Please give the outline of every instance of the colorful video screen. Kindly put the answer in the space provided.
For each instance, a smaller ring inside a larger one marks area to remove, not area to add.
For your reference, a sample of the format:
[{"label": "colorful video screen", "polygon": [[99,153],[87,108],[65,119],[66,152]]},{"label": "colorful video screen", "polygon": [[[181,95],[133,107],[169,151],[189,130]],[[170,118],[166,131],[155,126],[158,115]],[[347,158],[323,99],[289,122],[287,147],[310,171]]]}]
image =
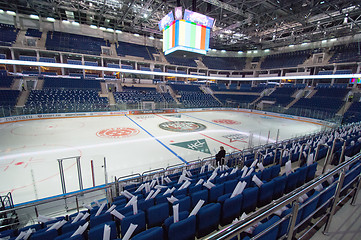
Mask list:
[{"label": "colorful video screen", "polygon": [[186,51],[202,54],[206,54],[209,49],[209,43],[211,28],[196,23],[183,20],[175,20],[168,26],[163,30],[163,50],[165,55],[169,54],[175,51],[181,50]]},{"label": "colorful video screen", "polygon": [[350,80],[350,84],[354,84],[356,81],[357,84],[361,84],[361,78],[351,78]]}]

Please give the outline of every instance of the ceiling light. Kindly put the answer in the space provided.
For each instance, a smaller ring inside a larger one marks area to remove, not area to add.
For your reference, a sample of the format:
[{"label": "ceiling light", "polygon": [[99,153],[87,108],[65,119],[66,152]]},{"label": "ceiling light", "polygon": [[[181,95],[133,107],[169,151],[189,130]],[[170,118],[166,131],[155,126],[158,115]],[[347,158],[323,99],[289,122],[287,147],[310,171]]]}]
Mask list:
[{"label": "ceiling light", "polygon": [[163,39],[159,39],[159,41],[163,42]]},{"label": "ceiling light", "polygon": [[322,40],[322,44],[327,43],[327,40]]},{"label": "ceiling light", "polygon": [[46,19],[48,20],[46,21],[55,22],[55,19],[51,17],[47,17]]},{"label": "ceiling light", "polygon": [[138,33],[134,33],[134,36],[139,37],[140,35]]},{"label": "ceiling light", "polygon": [[288,46],[291,47],[291,48],[295,46],[292,44]]},{"label": "ceiling light", "polygon": [[246,54],[251,54],[253,52],[250,50],[246,52],[248,53]]},{"label": "ceiling light", "polygon": [[15,16],[17,14],[13,11],[7,11],[5,12],[9,15]]},{"label": "ceiling light", "polygon": [[90,28],[95,29],[99,28],[95,25],[90,25]]},{"label": "ceiling light", "polygon": [[242,54],[244,52],[242,51],[238,51],[239,54]]},{"label": "ceiling light", "polygon": [[4,10],[0,9],[0,12],[1,14],[4,13]]},{"label": "ceiling light", "polygon": [[105,29],[109,32],[113,32],[115,31],[111,28],[110,28]]},{"label": "ceiling light", "polygon": [[221,50],[221,52],[226,52],[226,50]]},{"label": "ceiling light", "polygon": [[258,53],[258,50],[254,50],[253,53]]},{"label": "ceiling light", "polygon": [[147,18],[148,16],[148,14],[146,12],[143,16],[145,17],[143,18]]},{"label": "ceiling light", "polygon": [[329,40],[332,42],[337,41],[337,38],[333,38]]},{"label": "ceiling light", "polygon": [[121,30],[117,30],[114,32],[118,33],[122,33],[122,31]]},{"label": "ceiling light", "polygon": [[77,26],[81,25],[77,22],[73,21],[72,24]]},{"label": "ceiling light", "polygon": [[270,52],[270,49],[265,49],[264,52]]},{"label": "ceiling light", "polygon": [[62,20],[63,23],[69,24],[70,22],[67,20]]},{"label": "ceiling light", "polygon": [[39,16],[37,15],[31,14],[29,17],[33,19],[39,19]]},{"label": "ceiling light", "polygon": [[107,29],[104,27],[99,27],[100,30],[105,31]]},{"label": "ceiling light", "polygon": [[150,36],[149,39],[154,40],[154,37],[152,36]]},{"label": "ceiling light", "polygon": [[305,46],[309,44],[310,43],[305,42],[300,45]]}]

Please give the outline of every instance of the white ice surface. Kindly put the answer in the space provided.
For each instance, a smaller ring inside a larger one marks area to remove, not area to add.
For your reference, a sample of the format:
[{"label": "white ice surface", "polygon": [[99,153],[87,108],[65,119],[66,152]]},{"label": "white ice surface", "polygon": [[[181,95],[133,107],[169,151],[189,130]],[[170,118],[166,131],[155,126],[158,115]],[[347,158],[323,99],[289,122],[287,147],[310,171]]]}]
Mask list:
[{"label": "white ice surface", "polygon": [[[248,134],[253,132],[253,145],[265,144],[270,133],[270,141],[275,141],[279,128],[279,139],[285,139],[313,132],[321,129],[320,125],[292,120],[261,115],[229,111],[208,111],[206,112],[193,112],[181,114],[181,118],[165,114],[95,117],[60,119],[34,120],[0,125],[0,194],[4,195],[8,192],[12,192],[15,203],[38,199],[62,193],[57,159],[76,156],[81,156],[81,166],[84,188],[92,187],[90,160],[94,162],[96,184],[104,184],[104,176],[103,159],[106,158],[107,164],[108,181],[113,181],[114,175],[118,177],[130,174],[181,163],[182,159],[189,161],[207,157],[219,150],[219,146],[223,145],[227,153],[248,147]],[[183,133],[167,131],[159,128],[159,124],[168,121],[190,121],[204,124],[207,128],[201,132]],[[67,192],[79,190],[75,159],[63,160]],[[138,130],[138,134],[132,136],[115,138],[99,137],[96,133],[102,130],[112,128],[132,128]],[[170,144],[200,139],[205,139],[211,154],[175,146]],[[244,141],[230,141],[225,135],[242,134],[246,136]],[[232,124],[211,122],[220,119],[233,120],[237,122]],[[129,117],[137,123],[132,122]]]}]

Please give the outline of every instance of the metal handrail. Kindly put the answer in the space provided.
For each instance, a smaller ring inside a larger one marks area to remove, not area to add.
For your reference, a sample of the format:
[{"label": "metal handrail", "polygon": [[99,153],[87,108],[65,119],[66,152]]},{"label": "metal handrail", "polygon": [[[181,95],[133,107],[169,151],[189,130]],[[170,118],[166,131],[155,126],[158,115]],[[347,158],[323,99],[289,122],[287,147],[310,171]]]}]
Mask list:
[{"label": "metal handrail", "polygon": [[[251,226],[259,222],[272,214],[276,211],[298,199],[298,197],[303,195],[328,179],[328,178],[337,174],[344,170],[346,167],[361,159],[361,153],[359,153],[348,161],[341,164],[329,172],[314,179],[302,186],[289,193],[283,197],[268,205],[262,208],[250,215],[245,219],[224,229],[220,232],[216,233],[205,239],[212,240],[219,240],[228,239],[235,236],[240,233],[244,231]],[[340,182],[337,184],[340,185]]]}]

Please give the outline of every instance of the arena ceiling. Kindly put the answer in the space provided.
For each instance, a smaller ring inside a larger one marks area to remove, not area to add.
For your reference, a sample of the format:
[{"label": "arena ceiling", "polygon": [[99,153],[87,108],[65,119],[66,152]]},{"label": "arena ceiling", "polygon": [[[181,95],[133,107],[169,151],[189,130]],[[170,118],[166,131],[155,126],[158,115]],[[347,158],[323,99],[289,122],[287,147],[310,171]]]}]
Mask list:
[{"label": "arena ceiling", "polygon": [[344,36],[351,36],[361,31],[361,1],[339,0],[203,0],[65,0],[0,0],[0,9],[9,10],[28,15],[33,14],[42,17],[50,17],[60,20],[67,20],[85,24],[142,34],[161,38],[161,33],[158,29],[158,21],[170,11],[178,6],[201,13],[216,19],[210,46],[211,48],[231,50],[270,49],[299,43],[310,42]]}]

